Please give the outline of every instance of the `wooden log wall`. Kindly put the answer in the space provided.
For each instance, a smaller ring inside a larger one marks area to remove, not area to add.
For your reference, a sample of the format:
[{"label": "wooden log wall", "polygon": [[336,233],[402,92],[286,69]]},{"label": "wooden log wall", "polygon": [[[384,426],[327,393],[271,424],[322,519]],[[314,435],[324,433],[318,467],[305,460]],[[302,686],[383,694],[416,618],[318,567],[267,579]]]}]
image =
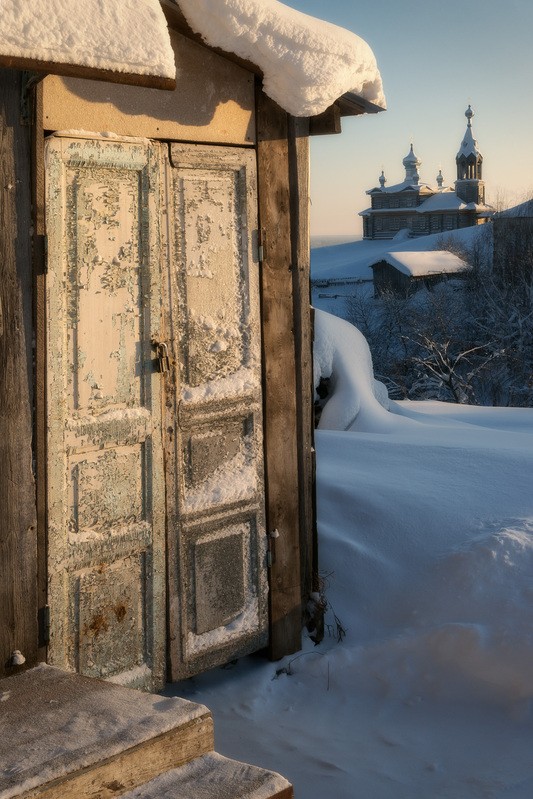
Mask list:
[{"label": "wooden log wall", "polygon": [[21,102],[23,87],[23,73],[14,70],[0,68],[0,381],[1,385],[0,398],[0,673],[12,673],[11,655],[14,650],[20,650],[29,665],[37,659],[38,641],[37,618],[37,556],[35,490],[32,463],[32,298],[30,142],[30,127],[21,124]]}]

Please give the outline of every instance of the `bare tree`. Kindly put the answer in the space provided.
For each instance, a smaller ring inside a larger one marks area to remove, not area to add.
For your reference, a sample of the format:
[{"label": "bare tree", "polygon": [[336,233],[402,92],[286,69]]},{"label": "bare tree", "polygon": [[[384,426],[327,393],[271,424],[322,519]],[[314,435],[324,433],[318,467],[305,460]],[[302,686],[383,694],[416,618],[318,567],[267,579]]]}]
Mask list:
[{"label": "bare tree", "polygon": [[437,399],[469,404],[533,406],[533,224],[530,240],[522,229],[519,237],[509,225],[509,238],[496,248],[493,266],[492,225],[488,225],[469,250],[458,250],[454,242],[443,239],[437,246],[453,250],[471,266],[460,280],[453,279],[405,298],[387,294],[377,300],[359,297],[347,304],[347,317],[362,330],[370,345],[376,376],[386,384],[392,398]]}]

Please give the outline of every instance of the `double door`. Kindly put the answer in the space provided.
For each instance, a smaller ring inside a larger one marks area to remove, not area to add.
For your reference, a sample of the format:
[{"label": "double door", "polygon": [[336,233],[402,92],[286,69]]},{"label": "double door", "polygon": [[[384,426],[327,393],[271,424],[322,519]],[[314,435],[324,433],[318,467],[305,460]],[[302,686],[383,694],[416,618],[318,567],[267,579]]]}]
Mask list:
[{"label": "double door", "polygon": [[49,663],[63,668],[144,688],[160,686],[167,675],[177,680],[266,645],[268,633],[263,457],[255,154],[251,149],[155,143],[144,140],[57,136],[46,142],[48,269],[47,275],[48,561],[50,624]]}]

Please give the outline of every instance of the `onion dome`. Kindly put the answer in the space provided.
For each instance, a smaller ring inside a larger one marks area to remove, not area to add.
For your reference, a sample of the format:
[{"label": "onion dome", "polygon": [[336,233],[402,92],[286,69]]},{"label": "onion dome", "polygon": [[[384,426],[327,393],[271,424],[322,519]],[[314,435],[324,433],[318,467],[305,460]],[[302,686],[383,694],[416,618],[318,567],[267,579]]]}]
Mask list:
[{"label": "onion dome", "polygon": [[402,162],[406,171],[405,182],[411,182],[418,183],[419,176],[418,173],[418,168],[422,162],[415,154],[413,148],[413,144],[411,143],[409,152]]}]

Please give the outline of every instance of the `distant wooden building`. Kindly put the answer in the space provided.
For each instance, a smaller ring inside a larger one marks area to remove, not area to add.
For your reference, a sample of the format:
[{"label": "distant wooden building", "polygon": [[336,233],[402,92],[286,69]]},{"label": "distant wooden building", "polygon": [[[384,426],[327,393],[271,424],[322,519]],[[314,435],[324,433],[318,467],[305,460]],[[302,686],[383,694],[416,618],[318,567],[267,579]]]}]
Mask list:
[{"label": "distant wooden building", "polygon": [[456,157],[457,175],[454,188],[444,186],[444,179],[440,170],[434,186],[420,181],[419,168],[422,162],[414,152],[412,143],[409,152],[403,160],[405,178],[401,183],[386,187],[386,180],[383,170],[379,179],[379,186],[365,192],[371,197],[371,207],[359,213],[363,218],[363,238],[368,239],[392,239],[401,230],[407,229],[412,237],[447,232],[487,222],[493,210],[485,204],[485,185],[482,179],[482,167],[483,159],[472,133],[471,119],[474,115],[470,105],[465,113],[468,121],[467,129]]},{"label": "distant wooden building", "polygon": [[437,284],[465,272],[468,268],[468,264],[457,256],[447,251],[411,251],[388,253],[381,257],[379,261],[371,265],[373,272],[374,296],[377,300],[388,293],[400,297],[406,298],[422,288],[430,289]]},{"label": "distant wooden building", "polygon": [[496,274],[505,280],[509,280],[514,284],[522,284],[525,290],[530,291],[531,283],[533,276],[533,200],[529,200],[518,205],[495,214],[492,220],[493,240],[493,266]]},{"label": "distant wooden building", "polygon": [[303,606],[315,585],[317,569],[313,490],[312,337],[309,298],[309,134],[338,132],[340,116],[381,110],[353,93],[339,98],[324,114],[311,118],[291,116],[261,90],[261,71],[253,64],[205,45],[188,25],[177,4],[162,0],[178,78],[145,68],[126,72],[95,66],[92,59],[57,63],[0,50],[0,359],[2,374],[0,393],[0,662],[3,673],[41,660],[71,671],[150,689],[266,646],[274,659],[299,649]]}]

